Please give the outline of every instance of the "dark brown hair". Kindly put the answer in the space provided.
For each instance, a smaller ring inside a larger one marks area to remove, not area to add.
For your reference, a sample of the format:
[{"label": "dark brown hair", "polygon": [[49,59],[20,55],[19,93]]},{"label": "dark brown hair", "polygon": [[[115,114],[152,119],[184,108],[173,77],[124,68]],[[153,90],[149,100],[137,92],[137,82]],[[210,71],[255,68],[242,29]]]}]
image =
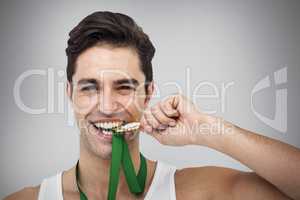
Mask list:
[{"label": "dark brown hair", "polygon": [[153,80],[152,59],[155,53],[155,49],[148,36],[148,35],[143,32],[142,28],[138,26],[132,18],[124,14],[105,11],[99,11],[91,14],[86,17],[75,27],[70,31],[69,36],[68,45],[66,49],[66,53],[68,58],[67,69],[67,78],[70,83],[72,82],[72,77],[76,69],[75,63],[78,56],[85,50],[100,43],[106,43],[118,47],[130,47],[136,50],[139,57],[142,72],[144,72],[146,84],[151,82]]}]

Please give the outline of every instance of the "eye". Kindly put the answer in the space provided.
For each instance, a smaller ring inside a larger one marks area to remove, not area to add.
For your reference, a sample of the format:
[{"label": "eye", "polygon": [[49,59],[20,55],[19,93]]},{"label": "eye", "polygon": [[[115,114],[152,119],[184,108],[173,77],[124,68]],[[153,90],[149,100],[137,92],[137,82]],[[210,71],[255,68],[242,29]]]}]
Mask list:
[{"label": "eye", "polygon": [[128,85],[122,85],[116,88],[119,94],[122,95],[130,95],[134,93],[136,89],[135,87]]},{"label": "eye", "polygon": [[121,86],[117,89],[122,90],[135,90],[135,88],[131,86],[122,85],[124,86]]},{"label": "eye", "polygon": [[79,90],[84,91],[90,91],[97,90],[97,87],[94,85],[90,85],[88,86],[84,86]]}]

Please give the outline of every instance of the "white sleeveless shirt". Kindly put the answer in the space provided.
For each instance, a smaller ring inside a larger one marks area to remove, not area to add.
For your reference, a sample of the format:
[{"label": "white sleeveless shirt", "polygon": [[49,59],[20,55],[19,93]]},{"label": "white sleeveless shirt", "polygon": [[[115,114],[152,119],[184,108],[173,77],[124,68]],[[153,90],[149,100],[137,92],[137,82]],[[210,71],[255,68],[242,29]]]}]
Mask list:
[{"label": "white sleeveless shirt", "polygon": [[[160,161],[157,161],[157,165],[152,182],[146,195],[144,200],[156,200],[160,199],[167,200],[176,200],[175,186],[174,177],[176,171],[176,167]],[[56,175],[45,179],[44,179],[41,184],[39,193],[38,200],[63,200],[62,183],[62,171]]]}]

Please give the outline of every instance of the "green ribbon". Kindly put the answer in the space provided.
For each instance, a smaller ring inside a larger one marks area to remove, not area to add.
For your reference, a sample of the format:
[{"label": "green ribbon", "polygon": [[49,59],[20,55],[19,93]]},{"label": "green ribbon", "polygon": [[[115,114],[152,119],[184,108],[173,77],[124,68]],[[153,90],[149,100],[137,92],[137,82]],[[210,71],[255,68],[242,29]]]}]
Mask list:
[{"label": "green ribbon", "polygon": [[[112,156],[111,161],[109,181],[108,200],[116,200],[116,192],[118,187],[120,171],[122,165],[127,184],[131,193],[136,195],[136,196],[140,195],[144,193],[145,185],[147,174],[147,166],[145,157],[140,153],[140,168],[136,177],[134,166],[131,159],[128,147],[123,134],[118,134],[113,131],[112,142]],[[77,186],[79,190],[80,194],[80,200],[88,200],[87,196],[84,193],[79,186],[79,171],[78,166],[79,162],[78,160],[76,167],[76,178]]]}]

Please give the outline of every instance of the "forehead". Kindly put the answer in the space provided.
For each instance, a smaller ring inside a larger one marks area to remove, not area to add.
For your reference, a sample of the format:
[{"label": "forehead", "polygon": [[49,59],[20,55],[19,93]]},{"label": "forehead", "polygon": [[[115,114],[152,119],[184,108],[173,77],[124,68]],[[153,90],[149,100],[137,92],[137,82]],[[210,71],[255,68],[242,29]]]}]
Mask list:
[{"label": "forehead", "polygon": [[91,78],[101,80],[111,79],[115,79],[134,78],[140,81],[144,81],[145,77],[143,73],[140,68],[140,64],[138,55],[134,49],[127,47],[113,47],[110,45],[98,45],[90,48],[86,50],[78,56],[76,63],[76,69],[72,79],[75,81],[79,81],[80,79],[84,79]]}]

